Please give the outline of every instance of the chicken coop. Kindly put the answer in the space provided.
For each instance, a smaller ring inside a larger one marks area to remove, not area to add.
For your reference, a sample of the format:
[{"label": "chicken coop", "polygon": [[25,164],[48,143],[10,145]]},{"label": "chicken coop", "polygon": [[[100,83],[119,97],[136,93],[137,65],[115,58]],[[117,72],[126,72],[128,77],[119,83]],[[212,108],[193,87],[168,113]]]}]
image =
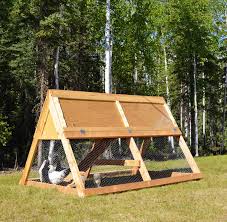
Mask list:
[{"label": "chicken coop", "polygon": [[55,188],[62,192],[75,194],[81,197],[100,194],[104,194],[134,190],[201,179],[202,176],[198,167],[186,144],[181,132],[176,123],[165,100],[161,97],[96,93],[59,90],[49,90],[40,115],[24,170],[19,184],[30,186],[34,186],[42,188]]}]

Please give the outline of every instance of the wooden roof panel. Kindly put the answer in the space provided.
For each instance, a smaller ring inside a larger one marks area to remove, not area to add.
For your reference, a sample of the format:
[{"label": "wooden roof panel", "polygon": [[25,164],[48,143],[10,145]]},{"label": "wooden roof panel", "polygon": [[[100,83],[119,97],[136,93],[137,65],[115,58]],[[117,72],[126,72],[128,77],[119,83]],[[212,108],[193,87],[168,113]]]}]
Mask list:
[{"label": "wooden roof panel", "polygon": [[74,100],[64,99],[59,99],[60,104],[62,108],[63,113],[66,123],[67,127],[123,127],[123,124],[120,116],[115,105],[115,102],[99,101]]},{"label": "wooden roof panel", "polygon": [[[174,120],[171,114],[166,107],[166,103],[162,97],[124,95],[97,93],[55,90],[51,90],[49,95],[58,98],[67,127],[63,129],[66,135],[71,138],[112,138],[137,136],[135,137],[144,136],[167,136],[182,135]],[[128,123],[126,127],[123,121],[122,114],[117,104],[121,105],[123,114],[127,120]]]},{"label": "wooden roof panel", "polygon": [[128,121],[130,127],[144,127],[144,128],[148,127],[152,130],[171,130],[175,128],[165,109],[164,105],[160,104],[152,104],[132,103],[123,103],[125,102],[121,103],[121,104]]}]

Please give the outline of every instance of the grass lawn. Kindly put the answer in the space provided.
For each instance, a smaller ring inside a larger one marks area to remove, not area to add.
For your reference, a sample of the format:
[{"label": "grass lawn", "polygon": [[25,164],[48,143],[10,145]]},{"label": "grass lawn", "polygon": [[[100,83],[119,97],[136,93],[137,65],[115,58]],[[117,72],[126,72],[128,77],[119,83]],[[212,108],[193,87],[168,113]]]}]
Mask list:
[{"label": "grass lawn", "polygon": [[209,222],[227,222],[227,156],[216,156],[212,157],[198,158],[196,160],[204,176],[203,180],[189,182],[173,185],[152,188],[115,194],[88,197],[83,199],[69,195],[66,195],[54,190],[46,190],[30,187],[19,186],[18,183],[21,173],[15,173],[4,175],[0,175],[0,221],[8,222],[9,221],[34,221],[36,222],[41,221],[45,222],[54,221],[83,221],[89,222],[112,221],[117,222],[132,221],[141,222],[145,221],[184,222],[200,221]]}]

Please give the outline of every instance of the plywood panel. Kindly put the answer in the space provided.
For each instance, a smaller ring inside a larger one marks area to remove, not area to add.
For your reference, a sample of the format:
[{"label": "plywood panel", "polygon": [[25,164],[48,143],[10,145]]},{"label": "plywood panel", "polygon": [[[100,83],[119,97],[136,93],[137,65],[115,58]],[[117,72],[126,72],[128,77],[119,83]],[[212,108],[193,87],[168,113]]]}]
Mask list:
[{"label": "plywood panel", "polygon": [[50,113],[48,113],[47,119],[45,125],[41,138],[42,139],[58,139],[59,137],[54,125],[53,118],[52,118]]},{"label": "plywood panel", "polygon": [[122,122],[121,118],[115,105],[115,102],[97,101],[75,100],[60,99],[60,104],[62,108],[65,120],[68,127],[119,127],[124,126]]},{"label": "plywood panel", "polygon": [[121,104],[128,121],[130,127],[149,127],[151,131],[152,130],[165,130],[174,131],[177,129],[176,128],[169,117],[168,114],[165,109],[164,105],[160,104],[131,103],[127,103],[123,102]]}]

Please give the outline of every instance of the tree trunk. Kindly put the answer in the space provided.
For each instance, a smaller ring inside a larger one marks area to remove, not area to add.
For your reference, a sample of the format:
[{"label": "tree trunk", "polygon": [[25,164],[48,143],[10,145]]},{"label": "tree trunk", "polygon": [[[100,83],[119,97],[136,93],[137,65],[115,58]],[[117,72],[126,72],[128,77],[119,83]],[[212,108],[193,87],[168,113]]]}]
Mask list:
[{"label": "tree trunk", "polygon": [[135,63],[134,61],[134,69],[133,78],[135,84],[138,80],[138,76],[137,63],[137,57],[135,53],[134,59]]},{"label": "tree trunk", "polygon": [[111,28],[110,11],[110,0],[107,0],[106,3],[106,19],[105,36],[106,45],[105,48],[105,93],[112,93],[112,75],[111,71],[112,65],[112,45],[111,32]]},{"label": "tree trunk", "polygon": [[183,90],[182,81],[181,83],[181,88],[180,92],[181,90],[180,99],[180,126],[182,132],[183,130]]},{"label": "tree trunk", "polygon": [[[226,101],[227,99],[226,98],[227,94],[226,96],[227,92],[226,93],[227,84],[227,64],[226,62],[224,69],[225,78],[224,87],[224,97],[223,112],[223,118],[222,133],[222,140],[221,151],[221,155],[224,151],[225,147],[225,139],[226,141],[225,134],[225,126],[226,110],[226,105],[227,101]],[[226,22],[227,20],[227,15],[226,17]]]},{"label": "tree trunk", "polygon": [[[203,130],[202,128],[203,134],[203,146],[205,149],[206,143],[206,111],[205,104],[206,106],[205,93],[205,86],[203,86],[203,98],[202,102],[203,108],[203,122],[202,126]],[[203,80],[204,85],[205,83],[205,77],[204,72],[202,76]]]},{"label": "tree trunk", "polygon": [[199,156],[198,149],[198,118],[197,101],[197,85],[196,81],[197,71],[197,65],[196,56],[194,52],[193,61],[193,103],[192,110],[193,108],[192,115],[192,132],[193,138],[192,142],[192,146],[195,151],[195,156]]},{"label": "tree trunk", "polygon": [[59,89],[59,59],[60,47],[58,46],[55,51],[55,55],[54,68],[54,76],[55,88],[58,89]]},{"label": "tree trunk", "polygon": [[189,145],[191,148],[192,144],[192,139],[193,141],[192,136],[192,121],[193,123],[192,118],[193,114],[192,116],[192,110],[191,101],[189,101],[189,105],[187,106],[189,106],[188,111],[188,128],[189,136],[188,134],[189,138]]},{"label": "tree trunk", "polygon": [[[111,25],[110,0],[106,0],[106,18],[105,37],[105,59],[105,93],[112,93],[112,46],[111,29]],[[112,158],[113,155],[112,154],[111,147],[104,152],[104,156],[107,158]]]},{"label": "tree trunk", "polygon": [[[47,93],[48,87],[48,78],[47,63],[46,65],[47,59],[47,48],[42,40],[38,40],[37,49],[37,55],[38,53],[37,62],[37,70],[36,72],[38,80],[39,78],[40,90],[40,104],[39,108],[38,117],[41,112],[45,98]],[[42,163],[42,144],[43,143],[39,142],[38,149],[38,167],[40,167]]]},{"label": "tree trunk", "polygon": [[[164,54],[164,69],[166,81],[166,90],[167,104],[169,107],[170,109],[171,105],[169,95],[169,87],[168,72],[168,65],[167,60],[166,49],[164,46],[163,50]],[[174,142],[174,140],[172,136],[169,136],[168,139],[169,145],[171,148],[173,153],[175,153]]]}]

